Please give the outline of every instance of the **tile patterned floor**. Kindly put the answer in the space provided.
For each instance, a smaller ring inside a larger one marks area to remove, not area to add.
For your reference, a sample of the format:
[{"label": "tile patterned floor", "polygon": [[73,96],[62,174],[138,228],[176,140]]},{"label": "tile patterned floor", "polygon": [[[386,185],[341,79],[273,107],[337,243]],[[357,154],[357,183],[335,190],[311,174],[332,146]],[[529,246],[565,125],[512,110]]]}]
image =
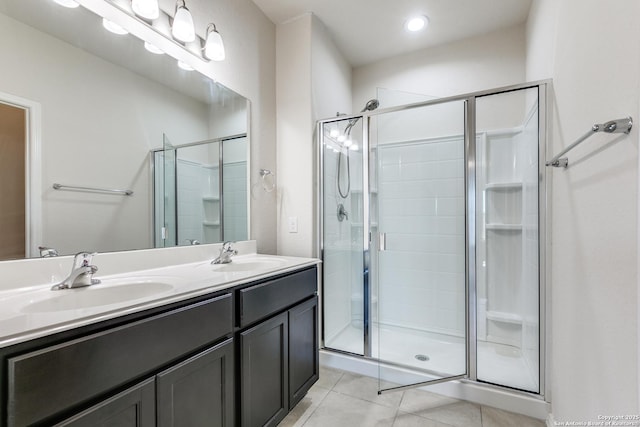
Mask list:
[{"label": "tile patterned floor", "polygon": [[333,369],[321,367],[320,379],[285,419],[280,423],[279,427],[470,427],[545,427],[542,421],[493,408],[455,399],[416,389],[393,393],[378,395],[376,379]]}]

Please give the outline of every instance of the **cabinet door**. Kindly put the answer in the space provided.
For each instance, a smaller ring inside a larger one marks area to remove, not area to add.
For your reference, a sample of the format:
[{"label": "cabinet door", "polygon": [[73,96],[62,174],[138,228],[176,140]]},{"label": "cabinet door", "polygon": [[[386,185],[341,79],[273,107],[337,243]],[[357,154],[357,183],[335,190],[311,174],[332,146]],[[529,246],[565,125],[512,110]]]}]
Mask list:
[{"label": "cabinet door", "polygon": [[157,375],[156,380],[157,384],[158,426],[162,427],[175,426],[197,426],[234,427],[234,348],[233,339],[229,339]]},{"label": "cabinet door", "polygon": [[155,425],[155,388],[154,380],[150,379],[127,390],[90,408],[85,411],[56,425],[56,426],[73,427],[95,427],[99,426],[110,427],[151,427]]},{"label": "cabinet door", "polygon": [[318,319],[318,300],[317,296],[310,300],[296,306],[289,310],[289,404],[292,409],[304,396],[309,389],[319,379]]},{"label": "cabinet door", "polygon": [[286,415],[288,411],[288,317],[286,311],[240,334],[241,362],[241,423],[242,427],[276,426]]}]

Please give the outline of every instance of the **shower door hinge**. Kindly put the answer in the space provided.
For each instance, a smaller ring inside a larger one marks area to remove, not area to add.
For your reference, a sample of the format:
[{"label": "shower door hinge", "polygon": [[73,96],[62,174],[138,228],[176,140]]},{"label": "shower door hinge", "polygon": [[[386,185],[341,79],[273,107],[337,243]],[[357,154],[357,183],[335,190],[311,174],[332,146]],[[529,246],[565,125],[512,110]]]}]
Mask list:
[{"label": "shower door hinge", "polygon": [[385,251],[386,249],[386,233],[379,232],[379,251]]}]

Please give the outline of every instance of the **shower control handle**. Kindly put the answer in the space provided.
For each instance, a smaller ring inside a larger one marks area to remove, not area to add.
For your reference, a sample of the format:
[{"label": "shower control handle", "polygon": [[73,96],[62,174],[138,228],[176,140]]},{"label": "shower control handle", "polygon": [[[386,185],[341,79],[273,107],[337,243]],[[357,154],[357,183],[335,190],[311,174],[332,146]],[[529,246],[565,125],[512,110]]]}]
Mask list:
[{"label": "shower control handle", "polygon": [[384,233],[380,232],[378,237],[379,247],[379,251],[386,251],[386,233]]}]

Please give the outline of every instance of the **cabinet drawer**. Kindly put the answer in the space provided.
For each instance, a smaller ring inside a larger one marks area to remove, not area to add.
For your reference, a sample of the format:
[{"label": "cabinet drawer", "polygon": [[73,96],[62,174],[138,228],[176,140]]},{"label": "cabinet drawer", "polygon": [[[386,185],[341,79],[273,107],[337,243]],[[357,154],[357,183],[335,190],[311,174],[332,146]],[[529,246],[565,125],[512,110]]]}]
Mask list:
[{"label": "cabinet drawer", "polygon": [[239,290],[239,303],[240,327],[244,327],[270,315],[286,308],[315,294],[317,289],[317,269],[314,268],[302,271],[277,279],[243,289]]},{"label": "cabinet drawer", "polygon": [[168,364],[232,332],[233,326],[232,305],[232,294],[225,295],[145,319],[123,326],[8,359],[8,405],[7,410],[9,426],[26,425],[44,421],[48,418],[102,395],[135,379],[147,375]]}]

